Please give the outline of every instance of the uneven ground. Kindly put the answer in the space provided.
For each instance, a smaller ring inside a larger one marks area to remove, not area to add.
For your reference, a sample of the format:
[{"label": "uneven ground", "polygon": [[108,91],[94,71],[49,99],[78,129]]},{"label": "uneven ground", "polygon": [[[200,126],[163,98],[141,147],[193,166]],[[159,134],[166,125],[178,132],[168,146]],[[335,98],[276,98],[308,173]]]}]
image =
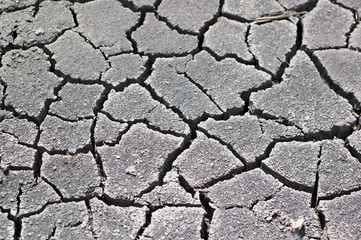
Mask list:
[{"label": "uneven ground", "polygon": [[355,0],[117,0],[76,1],[0,0],[0,225],[0,239],[228,239],[361,239],[361,132],[360,128],[361,98],[361,28],[360,19],[361,1]]}]

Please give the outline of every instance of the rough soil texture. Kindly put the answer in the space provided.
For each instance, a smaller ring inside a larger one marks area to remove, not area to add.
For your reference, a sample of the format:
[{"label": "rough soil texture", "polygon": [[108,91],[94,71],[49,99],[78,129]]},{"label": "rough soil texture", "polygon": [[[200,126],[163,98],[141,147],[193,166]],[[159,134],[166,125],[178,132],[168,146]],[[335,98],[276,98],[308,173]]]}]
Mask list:
[{"label": "rough soil texture", "polygon": [[64,0],[0,0],[0,240],[55,239],[195,240],[272,239],[322,240],[333,239],[361,240],[361,45],[361,0]]}]

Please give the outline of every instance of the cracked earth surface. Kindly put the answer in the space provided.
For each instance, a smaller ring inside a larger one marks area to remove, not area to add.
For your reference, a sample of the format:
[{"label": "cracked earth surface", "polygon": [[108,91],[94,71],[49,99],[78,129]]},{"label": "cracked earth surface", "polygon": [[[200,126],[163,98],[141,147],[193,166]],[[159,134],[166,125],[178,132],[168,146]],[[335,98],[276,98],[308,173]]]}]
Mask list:
[{"label": "cracked earth surface", "polygon": [[135,240],[158,239],[361,239],[361,132],[360,128],[361,98],[361,0],[83,0],[0,0],[0,239],[131,239]]}]

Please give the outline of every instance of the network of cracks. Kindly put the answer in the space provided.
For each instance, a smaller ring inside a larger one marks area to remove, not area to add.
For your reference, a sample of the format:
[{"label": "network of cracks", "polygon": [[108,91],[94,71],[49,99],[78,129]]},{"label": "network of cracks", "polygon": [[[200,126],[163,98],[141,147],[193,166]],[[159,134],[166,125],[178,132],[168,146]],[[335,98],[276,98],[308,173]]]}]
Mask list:
[{"label": "network of cracks", "polygon": [[22,1],[0,0],[0,239],[292,239],[361,239],[361,132],[360,127],[361,97],[361,30],[360,19],[361,3],[356,0],[236,0],[116,0],[74,1],[26,0]]}]

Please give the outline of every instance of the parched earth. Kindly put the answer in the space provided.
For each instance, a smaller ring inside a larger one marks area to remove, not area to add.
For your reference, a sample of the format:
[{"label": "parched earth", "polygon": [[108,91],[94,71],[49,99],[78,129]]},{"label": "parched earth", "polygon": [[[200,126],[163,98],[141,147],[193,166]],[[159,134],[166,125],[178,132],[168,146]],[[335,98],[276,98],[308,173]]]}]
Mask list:
[{"label": "parched earth", "polygon": [[129,239],[133,240],[160,239],[210,240],[257,239],[361,239],[361,135],[360,124],[361,102],[361,0],[81,0],[77,1],[23,0],[0,0],[0,239]]}]

